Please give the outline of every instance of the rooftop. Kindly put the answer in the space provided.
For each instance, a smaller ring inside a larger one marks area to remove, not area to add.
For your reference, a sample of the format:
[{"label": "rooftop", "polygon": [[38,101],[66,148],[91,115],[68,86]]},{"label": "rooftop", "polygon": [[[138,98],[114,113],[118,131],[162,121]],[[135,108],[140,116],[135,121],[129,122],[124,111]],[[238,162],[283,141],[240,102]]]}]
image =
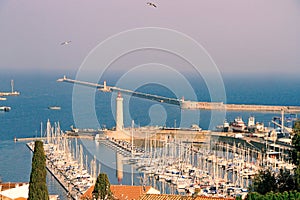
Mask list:
[{"label": "rooftop", "polygon": [[[150,194],[148,193],[155,194],[159,194],[159,191],[155,189],[150,186],[144,186],[146,187],[140,186],[121,185],[111,185],[110,188],[116,199],[119,199],[136,200],[140,199],[140,196],[144,194]],[[90,198],[92,197],[92,193],[94,189],[94,186],[91,186],[87,191],[81,198],[83,199],[86,198]]]}]

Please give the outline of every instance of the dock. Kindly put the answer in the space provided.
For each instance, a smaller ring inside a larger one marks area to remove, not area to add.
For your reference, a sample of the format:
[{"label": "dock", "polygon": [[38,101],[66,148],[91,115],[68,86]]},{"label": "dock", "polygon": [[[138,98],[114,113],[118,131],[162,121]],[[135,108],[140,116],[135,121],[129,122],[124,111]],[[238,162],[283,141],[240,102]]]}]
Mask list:
[{"label": "dock", "polygon": [[19,96],[20,94],[20,92],[16,91],[14,91],[14,82],[15,81],[11,80],[11,91],[9,92],[0,92],[0,96]]},{"label": "dock", "polygon": [[[91,176],[84,167],[82,163],[79,163],[75,160],[69,157],[69,153],[66,153],[70,150],[67,150],[67,152],[59,150],[54,150],[57,148],[54,144],[48,143],[50,144],[44,144],[45,153],[46,159],[46,167],[49,172],[58,182],[64,189],[68,193],[68,197],[74,200],[80,198],[80,196],[84,194],[90,186],[94,184],[95,177]],[[26,144],[29,149],[33,152],[34,148],[34,141]]]},{"label": "dock", "polygon": [[19,96],[20,94],[20,92],[15,91],[13,92],[0,92],[0,96]]},{"label": "dock", "polygon": [[[43,144],[46,160],[46,168],[54,177],[65,190],[67,192],[69,199],[79,199],[95,182],[97,176],[96,157],[90,160],[90,165],[88,165],[88,159],[87,155],[84,155],[84,149],[82,145],[77,143],[77,136],[74,145],[71,144],[70,139],[75,137],[70,137],[63,133],[60,128],[59,123],[55,123],[54,129],[53,129],[49,120],[48,119],[46,133],[45,137],[27,138],[20,138],[15,140],[20,141],[25,141],[32,140],[26,144],[28,148],[32,151],[34,151],[34,140],[43,140]],[[86,162],[84,165],[84,159],[85,158]]]},{"label": "dock", "polygon": [[122,150],[123,151],[127,152],[130,155],[143,154],[146,152],[142,149],[138,148],[134,146],[135,145],[131,143],[123,140],[119,140],[110,138],[106,138],[108,139],[105,141],[107,141],[111,144],[117,148]]},{"label": "dock", "polygon": [[[15,142],[19,141],[20,142],[29,141],[33,141],[40,140],[44,141],[48,138],[44,137],[33,137],[19,138],[15,137],[14,140]],[[75,138],[84,139],[93,140],[96,138],[93,136],[86,135],[80,136],[82,135],[76,136],[67,135],[62,137],[69,138]]]},{"label": "dock", "polygon": [[225,104],[222,102],[204,102],[186,101],[182,101],[181,104],[181,108],[183,109],[198,110],[196,109],[203,110],[210,110],[231,111],[244,111],[249,112],[247,111],[262,112],[266,112],[277,113],[283,111],[290,113],[300,113],[300,106],[292,106],[272,105],[265,105],[245,104]]}]

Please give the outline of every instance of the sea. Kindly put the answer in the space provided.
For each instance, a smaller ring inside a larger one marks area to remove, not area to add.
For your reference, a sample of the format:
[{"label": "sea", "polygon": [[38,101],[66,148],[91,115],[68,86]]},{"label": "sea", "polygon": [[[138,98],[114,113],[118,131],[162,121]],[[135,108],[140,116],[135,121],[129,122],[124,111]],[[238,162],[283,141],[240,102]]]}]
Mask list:
[{"label": "sea", "polygon": [[[62,130],[69,130],[72,125],[78,128],[113,128],[115,124],[114,118],[116,94],[107,93],[88,88],[82,90],[94,92],[94,102],[85,101],[82,95],[82,104],[73,104],[75,99],[73,92],[73,85],[68,83],[60,83],[56,81],[63,74],[53,72],[37,74],[25,73],[11,73],[7,74],[0,72],[0,91],[10,91],[10,81],[14,79],[14,88],[21,93],[20,96],[9,96],[6,101],[0,101],[0,106],[11,106],[11,112],[0,112],[0,177],[3,182],[29,182],[32,154],[26,146],[26,142],[15,142],[13,138],[37,137],[41,135],[48,119],[53,123],[59,122]],[[300,106],[300,79],[276,76],[247,76],[227,76],[223,77],[227,103],[275,105],[289,105]],[[204,130],[210,128],[213,114],[209,111],[183,111],[177,106],[128,96],[124,96],[124,126],[129,127],[133,119],[136,126],[188,127],[193,124],[197,124]],[[93,154],[97,155],[97,159],[101,164],[101,171],[107,173],[112,184],[141,184],[140,178],[141,174],[136,173],[132,179],[130,166],[124,166],[126,172],[121,183],[116,174],[116,151],[94,141],[80,141],[85,147],[85,152],[89,155],[89,159],[93,158]],[[221,124],[222,120],[233,121],[235,117],[240,116],[247,122],[248,117],[254,116],[257,121],[262,122],[267,126],[272,126],[271,121],[273,117],[280,116],[280,113],[230,112],[226,112],[223,118],[213,123]],[[204,81],[190,76],[190,82],[199,101],[210,101],[210,95]],[[138,91],[175,98],[174,93],[165,85],[147,84],[138,88]],[[48,172],[47,181],[50,194],[59,194],[61,199],[67,199],[66,193],[55,179]],[[94,104],[95,113],[90,113],[86,108]],[[60,106],[62,110],[49,110],[48,106]],[[117,82],[118,78],[111,75],[110,80],[112,85]],[[74,106],[80,106],[82,112],[74,113]],[[96,119],[99,123],[90,123]],[[289,118],[290,113],[284,115]],[[73,79],[75,74],[70,73]]]}]

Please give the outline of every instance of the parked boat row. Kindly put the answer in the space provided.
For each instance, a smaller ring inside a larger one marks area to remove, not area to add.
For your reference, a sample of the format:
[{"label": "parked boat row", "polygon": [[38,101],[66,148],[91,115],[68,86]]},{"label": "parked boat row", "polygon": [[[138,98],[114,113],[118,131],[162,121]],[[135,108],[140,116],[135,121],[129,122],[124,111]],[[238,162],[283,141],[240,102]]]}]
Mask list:
[{"label": "parked boat row", "polygon": [[242,147],[240,143],[231,145],[219,142],[214,144],[207,144],[197,148],[192,145],[168,137],[168,138],[162,146],[154,148],[155,141],[152,141],[153,146],[149,145],[150,141],[144,143],[148,147],[143,156],[134,156],[135,162],[130,163],[139,171],[151,177],[155,177],[158,181],[166,183],[176,188],[179,193],[183,191],[187,194],[192,194],[196,193],[201,196],[227,197],[246,196],[247,190],[252,178],[256,175],[258,171],[268,168],[276,172],[283,168],[289,169],[293,169],[295,166],[287,162],[282,155],[285,152],[276,152],[272,146],[266,146],[267,153],[264,153],[255,148],[246,147]]},{"label": "parked boat row", "polygon": [[[228,192],[235,188],[236,192],[229,195],[230,196],[235,195],[243,190],[243,196],[247,194],[246,189],[240,184],[237,188],[236,181],[231,178],[235,175],[235,179],[242,175],[247,179],[254,174],[255,169],[251,169],[250,164],[247,166],[243,160],[234,159],[226,161],[224,158],[209,154],[209,151],[200,151],[195,154],[195,151],[187,146],[169,143],[157,154],[160,155],[146,158],[140,158],[136,166],[139,171],[154,176],[157,180],[165,182],[175,186],[179,193],[182,189],[188,194],[193,194],[197,192],[199,196],[207,196],[224,197],[228,196]],[[172,150],[176,146],[178,150]],[[229,173],[231,177],[230,179]]]},{"label": "parked boat row", "polygon": [[269,131],[270,130],[266,127],[264,125],[262,122],[255,122],[255,118],[254,116],[250,116],[248,119],[248,123],[247,124],[243,121],[242,117],[239,116],[235,118],[234,121],[230,122],[230,123],[226,120],[224,120],[223,124],[216,127],[216,131],[227,132],[248,133],[265,133]]},{"label": "parked boat row", "polygon": [[[44,152],[45,150],[47,168],[59,182],[73,199],[77,199],[83,194],[95,183],[96,175],[96,157],[91,162],[91,173],[89,173],[87,167],[87,163],[84,165],[83,147],[76,142],[76,149],[75,154],[71,146],[70,140],[66,137],[64,137],[63,133],[60,129],[59,123],[55,124],[55,127],[52,127],[48,119],[47,125],[46,132],[46,140],[42,142],[44,142]],[[31,142],[26,145],[32,150],[34,149],[34,142]],[[87,156],[85,161],[87,162]]]},{"label": "parked boat row", "polygon": [[227,132],[235,132],[235,138],[252,137],[257,137],[262,138],[266,140],[277,141],[286,144],[291,145],[293,132],[293,128],[295,121],[299,120],[296,114],[289,114],[287,117],[282,110],[281,117],[275,116],[270,122],[275,126],[271,127],[269,122],[269,127],[265,127],[263,122],[255,122],[254,116],[249,117],[247,125],[246,124],[241,117],[236,117],[233,122],[228,123],[225,119],[223,124],[216,127],[216,131]]}]

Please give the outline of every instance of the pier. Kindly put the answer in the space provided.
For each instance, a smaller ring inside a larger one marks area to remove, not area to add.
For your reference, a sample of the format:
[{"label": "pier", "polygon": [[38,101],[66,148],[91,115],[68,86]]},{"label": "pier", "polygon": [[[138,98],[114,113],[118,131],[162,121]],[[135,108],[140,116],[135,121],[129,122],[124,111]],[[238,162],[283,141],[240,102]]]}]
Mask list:
[{"label": "pier", "polygon": [[[68,183],[67,183],[63,180],[62,176],[59,172],[54,169],[47,157],[46,162],[46,167],[49,173],[51,173],[51,174],[65,190],[66,191],[69,193]],[[34,143],[27,143],[26,145],[33,153],[34,151]],[[75,194],[73,194],[71,195],[68,196],[75,200]]]},{"label": "pier", "polygon": [[273,105],[266,105],[244,104],[226,104],[222,102],[204,102],[190,101],[182,99],[170,98],[157,95],[144,93],[111,86],[106,85],[106,80],[103,84],[93,83],[83,81],[70,79],[65,76],[63,78],[56,80],[59,82],[64,82],[86,86],[95,88],[100,91],[107,92],[119,92],[141,98],[156,101],[161,103],[165,103],[179,106],[183,109],[198,110],[209,110],[232,111],[243,111],[266,112],[280,112],[283,110],[289,113],[300,113],[300,106]]},{"label": "pier", "polygon": [[13,92],[0,92],[0,96],[19,96],[20,94],[20,92],[15,91]]},{"label": "pier", "polygon": [[[54,130],[51,126],[49,119],[47,123],[46,137],[38,138],[20,138],[21,141],[24,141],[32,139],[35,140],[39,140],[43,139],[44,143],[44,148],[46,160],[46,168],[54,177],[65,190],[67,192],[70,199],[79,199],[95,182],[97,176],[96,157],[95,157],[90,161],[90,165],[88,165],[88,158],[86,154],[84,157],[83,150],[83,146],[78,144],[77,143],[77,137],[74,138],[75,144],[72,145],[70,138],[65,136],[60,129],[59,123],[55,123]],[[27,147],[32,151],[34,151],[34,141],[27,143]],[[100,172],[100,165],[98,169]]]},{"label": "pier", "polygon": [[181,104],[181,108],[184,109],[189,109],[193,110],[197,109],[204,110],[210,110],[231,111],[245,111],[266,112],[270,112],[277,113],[283,111],[290,113],[300,113],[300,106],[290,106],[270,105],[264,105],[244,104],[225,104],[222,102],[204,102],[186,101],[182,101]]},{"label": "pier", "polygon": [[20,92],[14,91],[14,82],[15,81],[11,80],[11,91],[9,92],[0,92],[0,96],[19,96],[20,94]]},{"label": "pier", "polygon": [[128,155],[140,155],[145,153],[146,152],[142,149],[135,147],[133,143],[130,143],[126,141],[113,139],[114,138],[107,138],[107,140],[105,141],[107,141],[119,149],[121,149],[121,150],[126,152],[130,154]]}]

